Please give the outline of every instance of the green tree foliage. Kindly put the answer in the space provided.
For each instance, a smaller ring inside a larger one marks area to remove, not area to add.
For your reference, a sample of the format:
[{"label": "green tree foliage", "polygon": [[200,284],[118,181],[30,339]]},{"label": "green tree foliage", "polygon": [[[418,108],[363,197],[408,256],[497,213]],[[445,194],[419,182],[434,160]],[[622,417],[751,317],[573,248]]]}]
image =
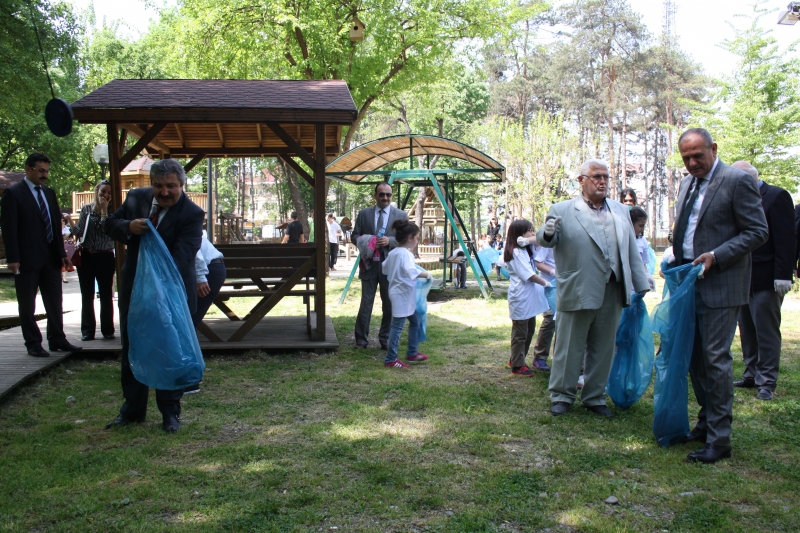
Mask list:
[{"label": "green tree foliage", "polygon": [[772,184],[794,191],[800,181],[800,154],[795,150],[800,142],[800,61],[793,46],[780,52],[770,30],[765,31],[759,27],[759,20],[768,12],[756,4],[750,17],[750,26],[736,31],[735,37],[723,43],[724,48],[739,57],[737,67],[732,74],[719,82],[712,104],[697,112],[695,121],[712,131],[718,144],[720,156],[729,163],[739,160],[750,161],[759,171],[760,177]]}]

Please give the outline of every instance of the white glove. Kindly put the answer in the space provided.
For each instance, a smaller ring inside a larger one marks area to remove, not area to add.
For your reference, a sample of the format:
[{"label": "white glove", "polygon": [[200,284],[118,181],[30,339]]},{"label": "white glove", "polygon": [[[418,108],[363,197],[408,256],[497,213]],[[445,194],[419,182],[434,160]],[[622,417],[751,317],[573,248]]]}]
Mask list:
[{"label": "white glove", "polygon": [[673,247],[671,246],[665,249],[663,254],[662,259],[667,261],[668,264],[671,264],[675,262],[675,257],[673,251]]},{"label": "white glove", "polygon": [[526,247],[531,244],[531,243],[529,239],[522,236],[519,236],[516,241],[519,247]]},{"label": "white glove", "polygon": [[650,291],[655,292],[656,289],[655,282],[654,278],[650,275],[648,275],[648,282],[650,289]]},{"label": "white glove", "polygon": [[546,288],[552,287],[551,283],[545,280],[544,279],[544,284],[542,285],[545,289]]},{"label": "white glove", "polygon": [[792,289],[792,280],[774,280],[774,287],[775,291],[779,293],[780,296],[783,296]]},{"label": "white glove", "polygon": [[545,228],[544,235],[548,237],[552,237],[554,235],[558,225],[562,217],[560,216],[554,218],[549,218],[546,222],[544,228]]}]

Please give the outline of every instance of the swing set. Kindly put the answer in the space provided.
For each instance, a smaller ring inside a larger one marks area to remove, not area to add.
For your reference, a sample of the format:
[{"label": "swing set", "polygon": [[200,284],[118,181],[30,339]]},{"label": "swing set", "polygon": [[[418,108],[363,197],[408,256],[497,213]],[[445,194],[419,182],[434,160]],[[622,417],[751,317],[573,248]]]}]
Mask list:
[{"label": "swing set", "polygon": [[[455,205],[456,186],[460,184],[503,183],[506,169],[492,158],[476,149],[453,140],[435,136],[410,134],[378,139],[360,146],[338,157],[326,167],[326,177],[349,184],[374,185],[375,181],[363,181],[367,176],[379,176],[395,189],[395,197],[399,199],[398,208],[405,211],[414,190],[419,187],[431,187],[444,212],[443,267],[442,283],[436,289],[445,289],[448,276],[448,244],[453,251],[458,247],[463,253],[484,298],[488,298],[492,286],[488,274],[477,259],[477,250]],[[444,156],[466,161],[471,166],[464,168],[431,168],[431,157]],[[360,257],[359,253],[339,301],[343,302],[358,268]],[[405,159],[409,161],[409,169],[380,170],[386,166]],[[425,156],[427,168],[414,169],[414,156]],[[448,239],[448,230],[453,236]]]}]

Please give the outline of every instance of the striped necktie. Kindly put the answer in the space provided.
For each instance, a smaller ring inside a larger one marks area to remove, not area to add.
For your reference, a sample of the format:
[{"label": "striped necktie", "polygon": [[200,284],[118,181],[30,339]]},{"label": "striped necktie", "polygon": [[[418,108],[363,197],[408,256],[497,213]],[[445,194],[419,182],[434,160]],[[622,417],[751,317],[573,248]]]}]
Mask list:
[{"label": "striped necktie", "polygon": [[37,195],[40,212],[46,224],[47,236],[47,240],[48,244],[52,242],[53,236],[52,222],[49,215],[42,193],[41,186],[34,186],[35,190],[37,191]]}]

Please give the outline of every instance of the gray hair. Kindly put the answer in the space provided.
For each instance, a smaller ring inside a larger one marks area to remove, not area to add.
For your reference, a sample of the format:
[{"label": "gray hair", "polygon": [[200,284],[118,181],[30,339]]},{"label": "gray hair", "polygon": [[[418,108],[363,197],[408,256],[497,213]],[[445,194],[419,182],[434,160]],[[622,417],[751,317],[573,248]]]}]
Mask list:
[{"label": "gray hair", "polygon": [[598,159],[589,159],[582,164],[580,171],[581,175],[588,175],[589,170],[591,166],[601,166],[605,167],[607,171],[610,171],[608,163],[606,161]]},{"label": "gray hair", "polygon": [[699,135],[704,141],[706,147],[711,148],[714,143],[713,139],[710,133],[706,129],[702,128],[690,128],[681,134],[678,141],[678,145],[679,147],[686,137],[690,135]]},{"label": "gray hair", "polygon": [[181,186],[185,186],[186,180],[186,175],[183,167],[176,159],[162,159],[152,164],[150,171],[150,179],[151,183],[158,182],[170,174],[175,174],[177,177]]},{"label": "gray hair", "polygon": [[741,170],[751,175],[758,181],[759,177],[759,173],[757,169],[753,165],[746,161],[741,160],[736,162],[731,165],[733,167]]}]

